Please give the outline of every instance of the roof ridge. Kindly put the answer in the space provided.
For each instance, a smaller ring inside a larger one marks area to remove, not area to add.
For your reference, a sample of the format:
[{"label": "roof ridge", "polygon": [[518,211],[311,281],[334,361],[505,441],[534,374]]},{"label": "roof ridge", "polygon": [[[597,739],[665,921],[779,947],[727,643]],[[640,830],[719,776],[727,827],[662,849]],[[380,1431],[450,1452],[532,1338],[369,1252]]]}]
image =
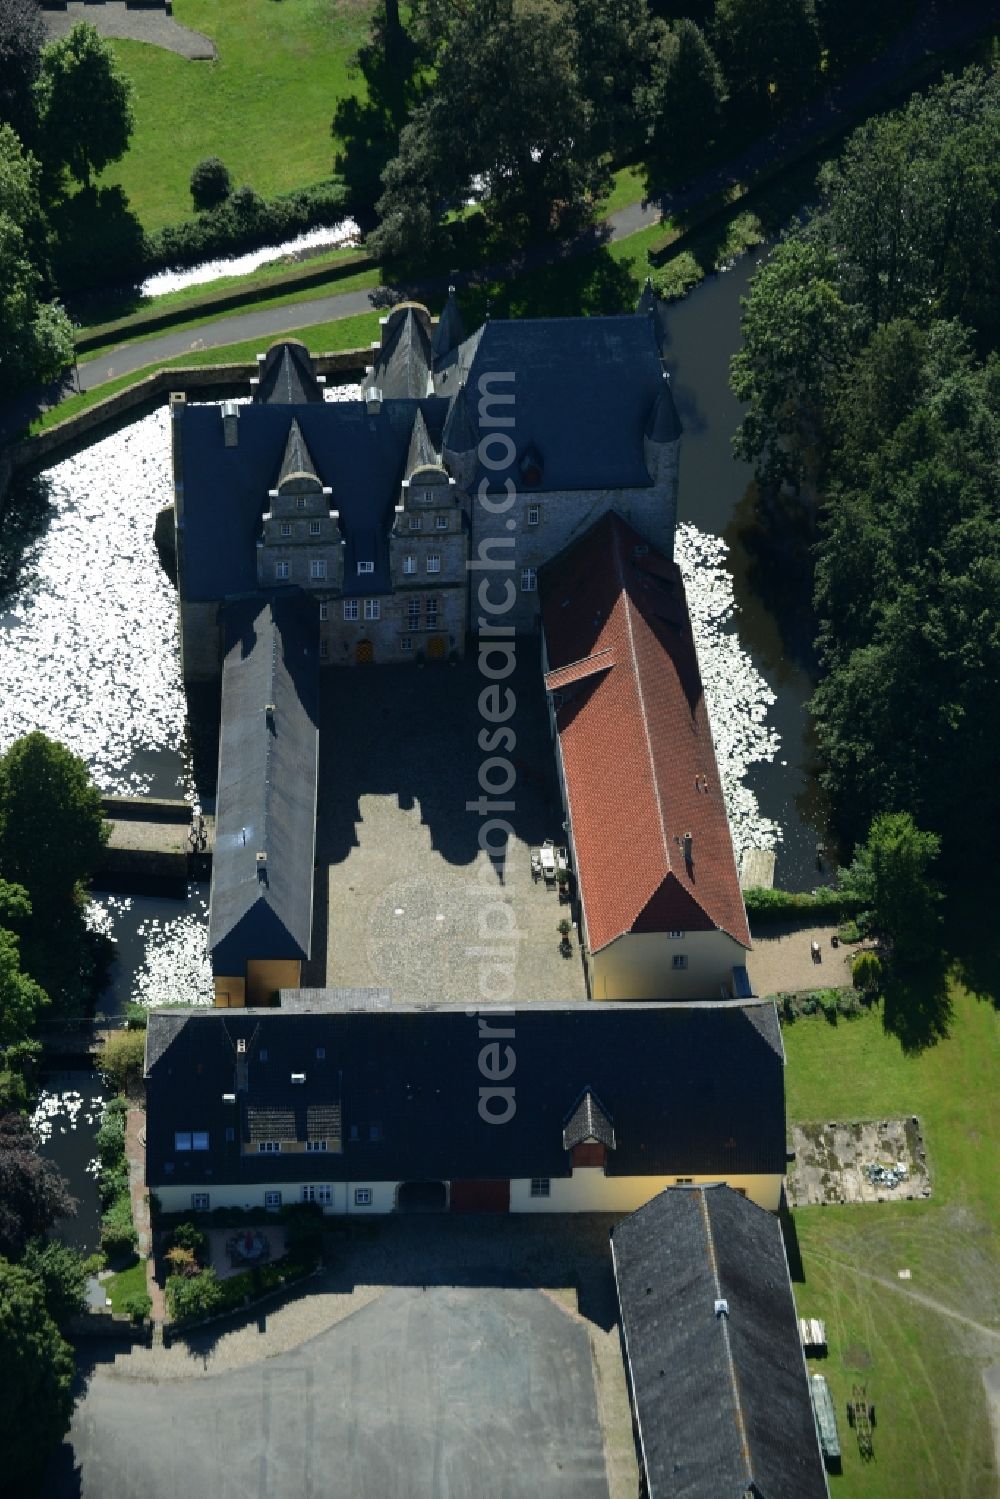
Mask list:
[{"label": "roof ridge", "polygon": [[[750,1455],[749,1440],[744,1416],[738,1376],[733,1357],[728,1328],[727,1313],[716,1313],[717,1320],[721,1322],[726,1358],[733,1394],[735,1412],[742,1455],[745,1467],[747,1485],[753,1482],[753,1468]],[[699,1191],[699,1205],[704,1227],[710,1269],[715,1286],[717,1300],[724,1300],[720,1278],[711,1219],[708,1209],[704,1186]]]}]

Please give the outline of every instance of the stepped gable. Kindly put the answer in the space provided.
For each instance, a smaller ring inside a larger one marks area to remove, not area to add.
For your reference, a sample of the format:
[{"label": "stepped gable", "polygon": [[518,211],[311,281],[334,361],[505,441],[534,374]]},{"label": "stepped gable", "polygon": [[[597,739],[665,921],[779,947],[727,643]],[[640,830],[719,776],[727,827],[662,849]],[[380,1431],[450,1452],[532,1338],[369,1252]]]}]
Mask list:
[{"label": "stepped gable", "polygon": [[721,929],[747,949],[751,942],[680,570],[613,511],[539,573],[543,627],[548,658],[547,689],[561,693],[556,712],[580,890],[592,950],[596,952],[627,932]]}]

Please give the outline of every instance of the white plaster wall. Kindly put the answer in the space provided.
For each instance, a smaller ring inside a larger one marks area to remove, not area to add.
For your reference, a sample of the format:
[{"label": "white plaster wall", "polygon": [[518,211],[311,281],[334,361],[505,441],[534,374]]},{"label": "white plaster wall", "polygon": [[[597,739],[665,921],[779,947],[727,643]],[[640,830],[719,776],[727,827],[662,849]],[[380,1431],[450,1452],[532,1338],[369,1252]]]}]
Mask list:
[{"label": "white plaster wall", "polygon": [[[664,933],[627,934],[589,957],[589,963],[592,997],[599,1000],[660,999],[675,1000],[688,999],[711,1000],[731,997],[732,968],[746,963],[746,950],[724,932],[714,930],[709,932],[686,932],[683,937],[675,939]],[[675,970],[672,965],[673,955],[684,955],[688,958],[687,968]]]},{"label": "white plaster wall", "polygon": [[[263,1208],[267,1191],[281,1191],[283,1205],[301,1201],[301,1183],[273,1182],[257,1184],[212,1183],[200,1188],[175,1185],[152,1188],[165,1212],[191,1212],[193,1194],[197,1191],[208,1191],[210,1199],[210,1210],[220,1207],[237,1207],[243,1209]],[[329,1214],[371,1214],[388,1213],[394,1211],[397,1182],[360,1182],[354,1183],[332,1182],[332,1204],[324,1210]],[[371,1191],[372,1201],[369,1207],[356,1206],[354,1202],[354,1187],[364,1187]],[[318,1172],[314,1179],[318,1185],[321,1179]]]}]

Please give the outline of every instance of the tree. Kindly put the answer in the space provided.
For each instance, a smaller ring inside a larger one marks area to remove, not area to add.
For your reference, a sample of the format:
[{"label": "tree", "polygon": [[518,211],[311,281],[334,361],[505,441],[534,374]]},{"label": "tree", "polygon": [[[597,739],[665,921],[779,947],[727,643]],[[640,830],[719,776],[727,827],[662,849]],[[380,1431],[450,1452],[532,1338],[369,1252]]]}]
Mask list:
[{"label": "tree", "polygon": [[417,106],[401,134],[399,153],[383,174],[384,191],[377,206],[380,222],[369,243],[379,255],[419,250],[436,237],[443,211],[478,197],[488,217],[508,230],[538,234],[554,227],[561,218],[586,206],[611,178],[592,141],[592,108],[584,96],[576,70],[574,37],[556,0],[489,0],[460,12],[441,54],[427,100]]},{"label": "tree", "polygon": [[732,97],[751,115],[761,115],[776,106],[782,109],[808,96],[817,81],[819,61],[818,37],[812,0],[716,0],[712,39]]},{"label": "tree", "polygon": [[75,1213],[76,1203],[69,1195],[65,1181],[54,1165],[40,1156],[23,1116],[15,1113],[0,1114],[0,1255],[20,1259],[29,1240],[46,1232],[55,1220]]},{"label": "tree", "polygon": [[6,877],[26,887],[36,916],[51,922],[54,908],[71,903],[78,883],[89,878],[98,865],[107,839],[100,794],[93,784],[84,761],[37,730],[15,742],[0,759],[0,864]]},{"label": "tree", "polygon": [[815,5],[820,43],[836,66],[870,54],[904,23],[911,9],[908,0],[880,0],[879,5],[872,5],[870,0],[817,0]]},{"label": "tree", "polygon": [[823,417],[832,385],[850,349],[854,313],[840,293],[836,260],[818,238],[795,233],[783,241],[753,279],[743,303],[742,343],[730,366],[733,392],[749,405],[734,442],[737,455],[755,464],[759,476],[772,483],[784,480],[801,481],[807,453],[821,438]]},{"label": "tree", "polygon": [[45,29],[38,0],[0,0],[0,123],[10,124],[24,143],[33,142],[36,126],[36,108],[34,96],[34,86],[40,71],[41,53],[45,38]]},{"label": "tree", "polygon": [[420,6],[412,7],[411,30],[405,30],[400,21],[398,0],[389,0],[374,7],[368,39],[353,60],[352,69],[361,75],[365,86],[359,94],[348,94],[338,102],[330,130],[339,147],[334,166],[343,179],[360,214],[371,212],[380,193],[382,174],[399,151],[400,133],[423,90],[419,74],[420,60],[428,60],[442,39],[439,34],[421,41],[414,34],[421,29]]},{"label": "tree", "polygon": [[637,105],[645,120],[651,154],[657,165],[673,173],[684,172],[712,143],[721,118],[726,95],[725,82],[717,60],[700,28],[693,21],[681,18],[664,38],[650,84],[638,94]]},{"label": "tree", "polygon": [[122,1030],[113,1032],[107,1037],[100,1061],[101,1070],[107,1074],[120,1094],[126,1092],[129,1086],[141,1077],[144,1063],[145,1033],[141,1030]]},{"label": "tree", "polygon": [[635,110],[635,96],[649,81],[651,60],[655,55],[666,28],[651,19],[646,0],[569,0],[567,19],[573,34],[576,72],[581,93],[593,110],[592,130],[595,150],[611,153],[617,162],[626,159],[643,146],[643,122]]},{"label": "tree", "polygon": [[858,925],[877,938],[891,951],[895,965],[915,964],[940,952],[941,915],[940,910],[941,893],[931,873],[941,847],[938,836],[919,830],[910,814],[887,813],[875,818],[865,843],[855,849],[853,862],[839,874],[840,889],[863,903]]},{"label": "tree", "polygon": [[46,1308],[43,1285],[27,1268],[0,1260],[0,1449],[5,1454],[1,1483],[6,1491],[18,1495],[34,1491],[48,1460],[69,1428],[73,1404],[72,1387],[74,1364],[72,1353]]},{"label": "tree", "polygon": [[226,200],[231,191],[231,181],[229,171],[220,157],[212,156],[199,162],[192,171],[190,182],[190,189],[194,207],[199,211],[213,208]]},{"label": "tree", "polygon": [[134,126],[132,84],[118,66],[112,49],[91,23],[78,22],[65,37],[50,44],[42,53],[41,74],[37,89],[39,107],[40,149],[44,159],[56,169],[65,166],[77,181],[88,187],[92,177],[125,154]]},{"label": "tree", "polygon": [[12,127],[0,124],[0,394],[13,395],[29,384],[46,383],[56,377],[72,359],[72,327],[61,305],[42,300],[46,281],[47,229],[40,205],[38,163],[26,153]]},{"label": "tree", "polygon": [[58,1328],[63,1331],[72,1319],[82,1314],[86,1308],[87,1261],[77,1250],[56,1240],[46,1241],[38,1238],[27,1245],[22,1264],[41,1284],[48,1313]]},{"label": "tree", "polygon": [[49,1003],[48,997],[39,985],[20,969],[19,937],[0,927],[0,1050],[32,1037],[41,1008]]}]

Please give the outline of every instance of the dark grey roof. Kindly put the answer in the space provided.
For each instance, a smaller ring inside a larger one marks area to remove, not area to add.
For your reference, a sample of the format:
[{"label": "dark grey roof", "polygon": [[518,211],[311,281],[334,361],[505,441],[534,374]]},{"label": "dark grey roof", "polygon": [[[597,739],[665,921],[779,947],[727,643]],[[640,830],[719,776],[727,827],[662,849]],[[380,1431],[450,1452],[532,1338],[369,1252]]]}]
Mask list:
[{"label": "dark grey roof", "polygon": [[[417,409],[422,411],[432,442],[439,438],[446,411],[446,401],[432,398],[420,403],[409,399],[386,401],[377,413],[368,413],[362,400],[297,406],[257,405],[241,408],[237,446],[226,449],[218,406],[186,404],[182,419],[183,518],[179,535],[182,596],[186,599],[216,600],[257,591],[256,548],[263,513],[268,507],[267,491],[279,470],[288,441],[291,418],[296,420],[322,483],[332,488],[332,505],[338,509],[345,540],[345,594],[383,593],[389,590],[388,534],[401,483]],[[375,573],[358,576],[357,560],[374,560]]]},{"label": "dark grey roof", "polygon": [[[493,1014],[457,1005],[290,1013],[279,1010],[187,1010],[180,1030],[170,1012],[152,1011],[147,1106],[147,1179],[151,1185],[311,1180],[318,1168],[304,1156],[242,1157],[224,1141],[233,1108],[222,1097],[236,1089],[236,1044],[243,1039],[247,1086],[241,1106],[305,1109],[336,1104],[342,1109],[344,1151],[323,1161],[321,1180],[566,1177],[572,1166],[563,1138],[564,1123],[585,1089],[590,1089],[614,1125],[616,1149],[607,1157],[609,1176],[783,1173],[785,1161],[783,1066],[772,1004],[773,1039],[767,1040],[740,1005],[585,1004],[556,1006],[539,1003]],[[497,1044],[514,1048],[516,1113],[502,1128],[480,1116],[482,1021],[492,1027]],[[209,1151],[174,1155],[174,1132],[192,1129],[209,1131]],[[168,1024],[171,1040],[161,1047],[156,1033]],[[291,1073],[305,1073],[305,1083],[290,1084]]]},{"label": "dark grey roof", "polygon": [[646,435],[653,441],[661,443],[673,442],[681,436],[682,428],[671,391],[669,378],[665,373],[662,378],[660,388],[650,414],[646,427]]},{"label": "dark grey roof", "polygon": [[281,1008],[284,1013],[305,1013],[314,1014],[348,1010],[379,1009],[387,1008],[391,1002],[391,992],[388,988],[374,987],[352,988],[304,988],[283,990],[281,994]]},{"label": "dark grey roof", "polygon": [[304,476],[314,480],[319,479],[316,470],[297,419],[293,418],[291,424],[276,487],[280,487],[291,478]]},{"label": "dark grey roof", "polygon": [[[208,940],[215,974],[240,977],[248,958],[307,958],[310,949],[318,748],[317,612],[313,601],[293,595],[228,604],[224,611],[225,640],[216,821]],[[258,851],[267,855],[262,877],[257,858]]]},{"label": "dark grey roof", "polygon": [[431,346],[433,359],[437,361],[450,353],[460,345],[466,336],[455,292],[454,285],[448,288],[448,296],[433,334]]},{"label": "dark grey roof", "polygon": [[405,465],[405,471],[407,478],[418,468],[437,465],[438,461],[437,454],[431,441],[423,415],[418,407],[414,415],[412,432]]},{"label": "dark grey roof", "polygon": [[430,341],[423,317],[424,309],[415,305],[403,304],[391,312],[384,328],[382,347],[377,357],[371,382],[381,389],[383,399],[424,398],[428,393],[432,357]]},{"label": "dark grey roof", "polygon": [[253,1142],[273,1140],[296,1140],[296,1121],[294,1109],[247,1107],[246,1114],[248,1139]]},{"label": "dark grey roof", "polygon": [[[514,417],[514,427],[501,429],[513,439],[519,457],[534,442],[546,458],[540,490],[644,486],[651,483],[644,459],[643,435],[664,382],[661,355],[653,325],[646,315],[628,314],[602,317],[490,320],[435,371],[435,390],[450,397],[466,382],[477,395],[477,408],[468,412],[480,433],[490,427],[483,419],[483,381],[493,377],[492,395],[514,395],[513,406],[493,408],[499,415]],[[481,471],[494,487],[502,487],[506,474]],[[514,372],[514,379],[501,380],[505,372]]]},{"label": "dark grey roof", "polygon": [[478,431],[469,412],[465,386],[456,391],[453,401],[444,424],[442,441],[444,446],[456,453],[464,453],[475,449],[478,443]]},{"label": "dark grey roof", "polygon": [[595,1142],[604,1144],[608,1149],[615,1149],[615,1136],[612,1122],[589,1088],[584,1093],[567,1121],[563,1131],[563,1141],[565,1149],[571,1149],[578,1144]]},{"label": "dark grey roof", "polygon": [[[828,1489],[815,1426],[779,1219],[724,1185],[668,1189],[612,1230],[612,1248],[632,1396],[637,1416],[649,1499],[743,1499],[749,1492],[764,1499],[826,1499]],[[716,1312],[717,1301],[726,1302],[728,1314]]]},{"label": "dark grey roof", "polygon": [[667,341],[666,312],[665,304],[657,297],[650,278],[648,276],[637,303],[636,312],[652,319],[655,336],[662,352]]},{"label": "dark grey roof", "polygon": [[254,399],[257,403],[290,405],[322,402],[323,394],[314,372],[311,358],[305,345],[295,341],[285,341],[271,346],[260,366],[258,374],[259,383],[254,389]]}]

